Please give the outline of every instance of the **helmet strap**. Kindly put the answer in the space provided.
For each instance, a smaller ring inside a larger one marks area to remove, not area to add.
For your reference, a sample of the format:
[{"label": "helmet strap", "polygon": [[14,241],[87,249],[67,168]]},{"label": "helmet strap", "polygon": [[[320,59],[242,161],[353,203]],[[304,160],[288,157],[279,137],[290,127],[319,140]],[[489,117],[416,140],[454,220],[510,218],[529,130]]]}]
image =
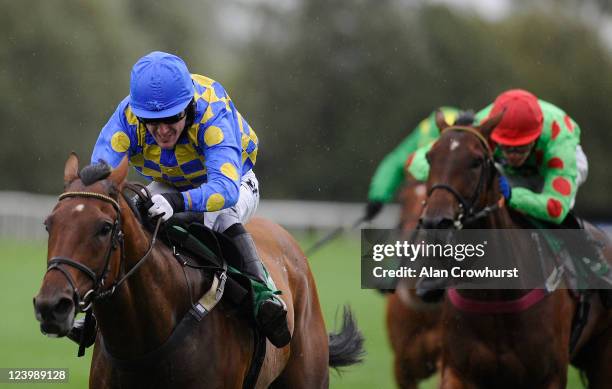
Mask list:
[{"label": "helmet strap", "polygon": [[195,118],[196,108],[195,100],[193,98],[186,108],[186,115],[185,126],[183,130],[183,132],[191,127],[194,122]]}]

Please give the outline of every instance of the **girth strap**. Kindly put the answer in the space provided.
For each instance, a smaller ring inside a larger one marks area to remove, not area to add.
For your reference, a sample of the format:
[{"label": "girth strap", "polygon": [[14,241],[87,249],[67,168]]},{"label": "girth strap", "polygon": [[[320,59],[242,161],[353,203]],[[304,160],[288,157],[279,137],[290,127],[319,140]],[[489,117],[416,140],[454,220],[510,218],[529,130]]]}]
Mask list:
[{"label": "girth strap", "polygon": [[[110,354],[104,342],[103,336],[100,339],[101,348],[105,355],[116,367],[127,370],[149,369],[154,366],[160,363],[174,352],[183,339],[194,330],[201,321],[210,311],[206,311],[201,314],[197,314],[201,312],[193,306],[183,317],[170,336],[161,346],[154,350],[139,357],[130,359],[120,359]],[[211,288],[206,292],[202,298],[208,301],[214,300],[214,305],[209,306],[211,310],[221,300],[224,283],[224,277],[215,275]]]}]

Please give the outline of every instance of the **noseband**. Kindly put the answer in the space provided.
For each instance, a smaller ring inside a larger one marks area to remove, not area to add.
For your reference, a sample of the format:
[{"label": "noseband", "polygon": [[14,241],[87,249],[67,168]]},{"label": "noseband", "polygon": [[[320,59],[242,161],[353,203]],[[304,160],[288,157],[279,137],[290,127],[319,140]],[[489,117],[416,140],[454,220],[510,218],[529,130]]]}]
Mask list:
[{"label": "noseband", "polygon": [[432,185],[427,194],[428,199],[436,189],[440,189],[445,190],[452,194],[458,202],[460,210],[453,221],[453,224],[456,229],[462,229],[464,225],[469,224],[486,216],[490,213],[500,208],[503,203],[503,195],[497,202],[488,205],[477,211],[475,209],[475,204],[484,189],[486,178],[495,171],[493,159],[493,153],[486,138],[478,131],[472,127],[460,126],[450,126],[443,131],[462,131],[476,136],[485,150],[486,154],[485,164],[481,170],[481,173],[475,191],[468,202],[456,189],[449,185],[441,183]]},{"label": "noseband", "polygon": [[[77,197],[92,198],[100,200],[111,204],[118,214],[112,227],[110,240],[108,248],[106,252],[104,268],[99,275],[89,267],[71,258],[62,256],[52,257],[48,263],[47,272],[54,270],[60,271],[65,277],[72,288],[76,307],[82,312],[88,311],[95,300],[103,299],[113,295],[117,287],[123,283],[135,270],[143,264],[145,260],[150,254],[155,243],[160,224],[162,219],[158,219],[148,250],[140,260],[119,281],[115,280],[109,288],[103,289],[105,285],[105,281],[110,269],[110,259],[114,251],[119,247],[121,259],[119,264],[122,269],[125,265],[124,240],[124,235],[121,229],[122,225],[121,220],[121,210],[118,201],[106,195],[93,192],[65,192],[59,196],[58,201],[68,198]],[[68,270],[63,265],[72,267],[80,271],[92,280],[93,286],[81,296],[77,288],[76,283]]]}]

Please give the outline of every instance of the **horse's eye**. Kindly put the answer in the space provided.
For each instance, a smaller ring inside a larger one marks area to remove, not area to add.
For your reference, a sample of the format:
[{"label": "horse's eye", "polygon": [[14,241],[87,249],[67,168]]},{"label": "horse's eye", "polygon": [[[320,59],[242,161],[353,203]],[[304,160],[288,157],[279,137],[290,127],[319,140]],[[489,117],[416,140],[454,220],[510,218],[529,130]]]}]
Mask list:
[{"label": "horse's eye", "polygon": [[470,168],[474,169],[479,167],[483,164],[483,160],[481,159],[476,159],[474,160],[473,160],[470,166]]},{"label": "horse's eye", "polygon": [[100,228],[98,234],[100,236],[105,236],[109,234],[111,232],[112,228],[112,224],[108,222],[104,222],[102,226]]},{"label": "horse's eye", "polygon": [[43,221],[43,225],[46,231],[49,232],[50,228],[50,223],[51,225],[49,218],[48,218]]}]

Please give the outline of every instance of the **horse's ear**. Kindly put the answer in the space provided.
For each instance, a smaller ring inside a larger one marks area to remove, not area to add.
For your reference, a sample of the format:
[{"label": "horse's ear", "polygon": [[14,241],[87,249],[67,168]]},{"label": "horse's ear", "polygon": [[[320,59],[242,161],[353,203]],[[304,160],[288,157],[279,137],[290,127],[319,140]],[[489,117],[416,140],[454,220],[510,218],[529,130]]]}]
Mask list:
[{"label": "horse's ear", "polygon": [[440,109],[437,109],[435,115],[435,121],[436,125],[440,131],[441,132],[445,129],[451,126],[447,123],[443,113]]},{"label": "horse's ear", "polygon": [[117,188],[121,188],[127,176],[128,168],[128,160],[126,155],[124,157],[118,166],[114,168],[109,177],[110,180],[114,183]]},{"label": "horse's ear", "polygon": [[504,109],[494,116],[489,118],[483,123],[479,126],[478,127],[479,130],[485,138],[489,139],[490,135],[493,130],[501,121],[505,112],[505,109]]},{"label": "horse's ear", "polygon": [[70,153],[70,154],[65,164],[64,171],[64,187],[66,188],[73,181],[78,178],[79,165],[78,156],[74,151]]}]

